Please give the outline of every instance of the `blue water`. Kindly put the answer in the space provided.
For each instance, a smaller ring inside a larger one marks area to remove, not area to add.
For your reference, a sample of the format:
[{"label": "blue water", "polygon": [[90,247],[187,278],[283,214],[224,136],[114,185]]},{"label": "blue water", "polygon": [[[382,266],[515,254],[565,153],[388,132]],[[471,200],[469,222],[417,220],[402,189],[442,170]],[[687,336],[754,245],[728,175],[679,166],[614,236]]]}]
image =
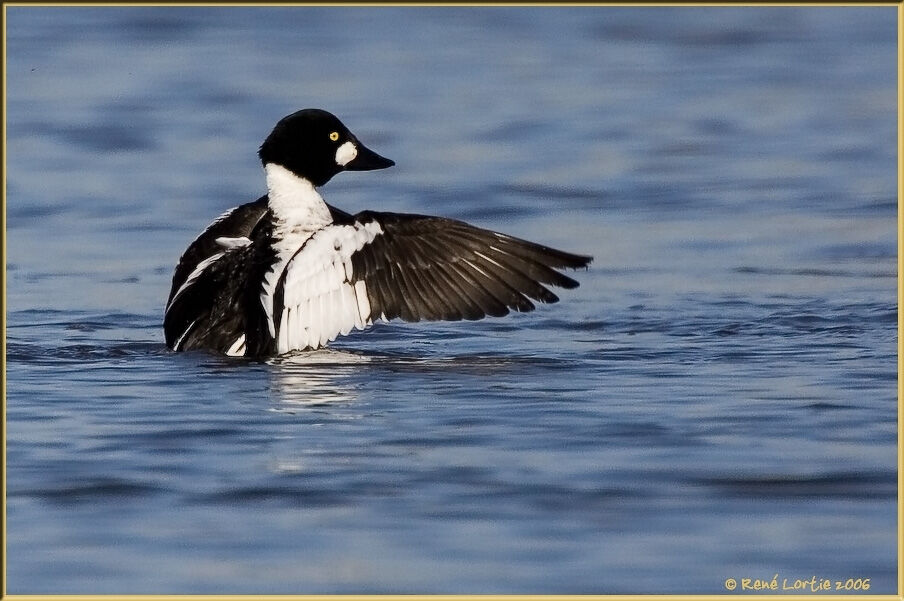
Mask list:
[{"label": "blue water", "polygon": [[[869,579],[871,593],[895,593],[897,263],[895,8],[54,8],[8,7],[7,364],[8,593],[260,593],[407,592],[723,593],[726,578]],[[255,151],[278,118],[311,105],[335,112],[368,146],[398,162],[390,171],[341,174],[322,191],[327,200],[349,212],[367,208],[445,215],[596,258],[558,305],[479,323],[385,324],[343,339],[325,351],[263,363],[167,351],[160,326],[171,273],[181,251],[215,216],[265,190]]]}]

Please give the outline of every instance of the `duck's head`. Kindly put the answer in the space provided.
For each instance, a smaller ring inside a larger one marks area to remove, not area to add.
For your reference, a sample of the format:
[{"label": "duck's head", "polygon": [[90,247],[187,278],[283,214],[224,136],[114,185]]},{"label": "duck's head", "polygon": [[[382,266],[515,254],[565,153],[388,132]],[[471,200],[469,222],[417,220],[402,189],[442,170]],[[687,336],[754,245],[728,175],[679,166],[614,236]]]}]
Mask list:
[{"label": "duck's head", "polygon": [[318,109],[302,109],[280,120],[260,148],[259,156],[264,166],[271,164],[279,165],[317,186],[323,185],[338,173],[346,170],[359,171],[380,169],[394,166],[394,162],[377,154],[363,145],[357,138],[337,117],[326,111]]}]

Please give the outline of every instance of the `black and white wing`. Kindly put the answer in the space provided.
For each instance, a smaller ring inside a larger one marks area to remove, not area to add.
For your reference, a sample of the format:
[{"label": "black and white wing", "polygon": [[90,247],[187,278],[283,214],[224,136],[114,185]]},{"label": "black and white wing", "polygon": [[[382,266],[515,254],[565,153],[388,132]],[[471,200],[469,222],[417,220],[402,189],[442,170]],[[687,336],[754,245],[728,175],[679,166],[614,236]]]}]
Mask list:
[{"label": "black and white wing", "polygon": [[[174,350],[208,349],[230,355],[267,354],[273,342],[261,313],[258,286],[248,284],[262,275],[273,258],[266,248],[259,244],[253,247],[250,240],[268,212],[268,197],[264,196],[256,201],[233,208],[218,217],[185,249],[174,272],[171,289],[165,310],[164,329],[167,346]],[[331,214],[335,220],[348,220],[352,216],[328,204]],[[252,339],[246,341],[246,331]]]},{"label": "black and white wing", "polygon": [[278,354],[308,348],[317,348],[355,328],[364,329],[376,319],[400,318],[406,321],[479,319],[488,316],[503,316],[511,310],[526,312],[536,308],[531,300],[554,304],[559,299],[545,285],[573,288],[579,283],[556,269],[586,267],[593,258],[568,253],[450,219],[426,216],[366,211],[334,223],[313,235],[290,259],[276,286],[274,294],[276,345]]},{"label": "black and white wing", "polygon": [[184,251],[174,272],[171,289],[167,303],[167,312],[174,297],[201,263],[222,252],[230,245],[241,245],[245,243],[258,223],[268,210],[267,196],[263,196],[256,201],[244,204],[227,211],[214,220]]},{"label": "black and white wing", "polygon": [[167,347],[177,351],[200,349],[214,350],[223,354],[240,356],[245,354],[248,308],[257,309],[253,302],[249,302],[246,286],[254,260],[253,250],[249,244],[243,246],[221,247],[219,252],[202,260],[173,294],[168,304],[164,318],[164,329]]},{"label": "black and white wing", "polygon": [[[268,210],[268,196],[266,195],[253,202],[244,204],[226,211],[211,223],[189,246],[182,255],[174,272],[170,294],[167,303],[168,307],[173,297],[200,263],[221,252],[230,245],[243,245]],[[332,206],[327,206],[334,220],[347,220],[352,216]]]}]

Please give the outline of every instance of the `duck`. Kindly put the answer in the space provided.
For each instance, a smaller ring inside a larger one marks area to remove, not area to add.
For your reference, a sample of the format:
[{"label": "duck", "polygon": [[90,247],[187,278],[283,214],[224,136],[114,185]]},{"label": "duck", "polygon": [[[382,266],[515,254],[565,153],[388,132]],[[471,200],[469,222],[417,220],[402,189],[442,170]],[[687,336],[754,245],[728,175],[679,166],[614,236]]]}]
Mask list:
[{"label": "duck", "polygon": [[381,170],[396,164],[365,146],[336,116],[324,110],[308,108],[292,113],[279,121],[257,151],[265,173],[267,191],[262,197],[223,212],[189,244],[176,265],[164,314],[165,344],[173,351],[203,350],[232,357],[272,357],[299,351],[317,350],[355,330],[365,330],[378,321],[473,320],[535,310],[534,301],[553,304],[560,299],[546,286],[571,289],[580,285],[561,270],[587,268],[593,257],[566,252],[446,217],[366,210],[352,215],[325,202],[318,190],[340,172]]}]

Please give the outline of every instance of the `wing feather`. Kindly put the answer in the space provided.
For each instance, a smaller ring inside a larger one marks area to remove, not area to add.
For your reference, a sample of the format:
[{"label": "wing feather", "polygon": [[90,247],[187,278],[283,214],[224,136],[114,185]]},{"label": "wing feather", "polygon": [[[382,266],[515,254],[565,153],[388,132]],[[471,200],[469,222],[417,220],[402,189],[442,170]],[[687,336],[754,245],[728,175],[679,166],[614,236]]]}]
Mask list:
[{"label": "wing feather", "polygon": [[572,288],[578,284],[575,280],[561,273],[556,269],[586,267],[593,258],[569,253],[510,236],[472,226],[460,221],[434,217],[367,211],[354,216],[355,224],[378,223],[382,232],[371,242],[366,244],[352,256],[353,280],[365,282],[373,318],[382,315],[389,319],[398,317],[407,321],[426,319],[476,319],[486,316],[503,316],[511,310],[530,311],[536,308],[530,299],[551,304],[560,300],[545,285]]},{"label": "wing feather", "polygon": [[[183,253],[174,271],[171,289],[167,304],[168,309],[177,292],[186,282],[195,269],[205,260],[224,251],[224,243],[235,245],[237,240],[248,238],[255,227],[267,211],[267,196],[263,196],[256,201],[247,203],[226,211],[211,223],[189,246]],[[225,243],[226,239],[232,242]]]},{"label": "wing feather", "polygon": [[374,320],[400,318],[406,321],[478,319],[487,316],[502,316],[513,310],[528,312],[536,308],[531,299],[548,304],[559,300],[545,285],[572,288],[578,283],[556,269],[586,267],[592,257],[575,255],[452,220],[416,215],[363,212],[327,227],[313,235],[288,263],[277,287],[283,306],[279,326],[278,352],[322,346],[340,335],[368,327]]}]

